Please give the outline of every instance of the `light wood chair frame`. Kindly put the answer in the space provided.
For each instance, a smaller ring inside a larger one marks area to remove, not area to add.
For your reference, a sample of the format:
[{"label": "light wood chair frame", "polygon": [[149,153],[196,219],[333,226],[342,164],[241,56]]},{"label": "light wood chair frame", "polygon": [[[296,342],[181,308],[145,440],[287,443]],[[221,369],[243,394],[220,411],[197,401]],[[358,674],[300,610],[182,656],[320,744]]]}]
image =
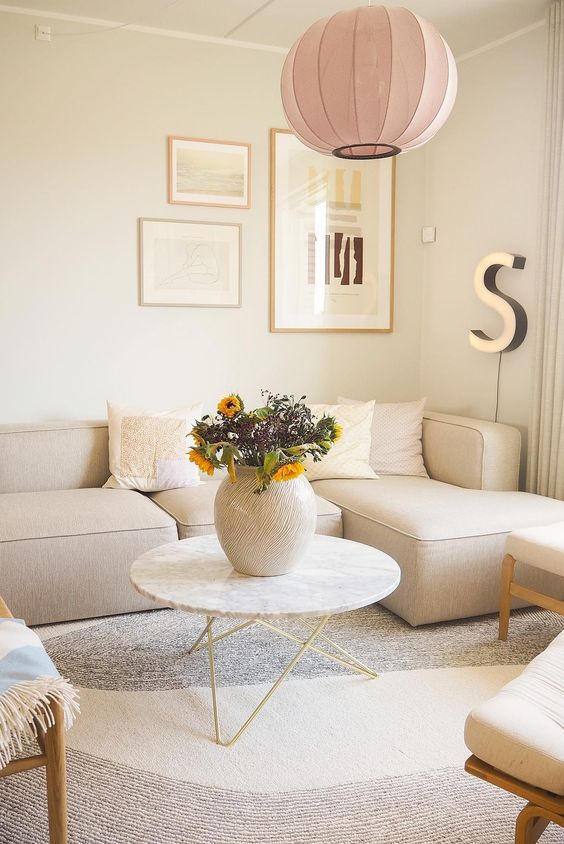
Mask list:
[{"label": "light wood chair frame", "polygon": [[550,792],[532,786],[522,781],[503,773],[474,756],[472,756],[466,761],[465,770],[469,773],[506,791],[527,800],[527,804],[518,815],[515,830],[515,844],[535,844],[551,821],[564,828],[564,797],[556,795]]},{"label": "light wood chair frame", "polygon": [[[55,723],[44,732],[37,723],[37,741],[41,752],[30,757],[14,760],[0,770],[0,778],[32,769],[45,766],[46,770],[49,834],[50,844],[68,844],[67,811],[66,764],[64,715],[62,708],[58,703],[52,702],[51,709]],[[12,614],[0,596],[0,618],[11,618]]]},{"label": "light wood chair frame", "polygon": [[506,554],[503,559],[502,564],[500,595],[499,634],[499,640],[506,641],[508,637],[512,596],[516,597],[536,606],[564,615],[564,601],[546,595],[530,588],[523,586],[514,580],[514,573],[516,560],[512,555]]}]

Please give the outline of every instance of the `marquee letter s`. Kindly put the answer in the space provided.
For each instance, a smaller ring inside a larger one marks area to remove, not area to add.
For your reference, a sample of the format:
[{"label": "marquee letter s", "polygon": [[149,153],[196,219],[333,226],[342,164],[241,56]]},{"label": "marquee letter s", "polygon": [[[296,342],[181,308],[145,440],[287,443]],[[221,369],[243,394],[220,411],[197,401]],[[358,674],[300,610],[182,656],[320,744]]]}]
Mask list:
[{"label": "marquee letter s", "polygon": [[518,269],[524,269],[526,257],[503,252],[489,254],[477,265],[474,276],[474,289],[479,299],[499,313],[503,320],[504,328],[498,339],[493,339],[480,330],[472,330],[469,334],[470,343],[475,349],[486,352],[494,353],[513,350],[519,347],[524,340],[527,333],[528,322],[526,313],[521,304],[498,289],[496,285],[496,276],[499,269],[503,266]]}]

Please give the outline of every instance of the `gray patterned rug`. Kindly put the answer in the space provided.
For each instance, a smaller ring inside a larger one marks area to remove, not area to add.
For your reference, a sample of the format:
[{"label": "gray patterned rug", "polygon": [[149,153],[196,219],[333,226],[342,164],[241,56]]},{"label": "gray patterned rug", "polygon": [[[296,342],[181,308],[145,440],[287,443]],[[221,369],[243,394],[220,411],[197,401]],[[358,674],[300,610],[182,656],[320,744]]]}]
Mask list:
[{"label": "gray patterned rug", "polygon": [[[68,736],[70,833],[72,844],[330,844],[501,844],[513,842],[513,823],[523,802],[463,773],[463,723],[468,711],[510,679],[563,629],[564,619],[537,609],[513,613],[509,643],[497,642],[496,616],[413,629],[381,608],[373,607],[334,617],[327,635],[382,673],[378,680],[368,680],[316,655],[307,655],[239,743],[232,748],[217,747],[211,739],[210,694],[205,650],[189,656],[187,650],[202,626],[198,618],[167,610],[47,627],[40,630],[48,650],[61,672],[81,688],[82,716]],[[217,666],[220,698],[226,733],[236,729],[295,653],[295,644],[253,627],[217,645]],[[40,844],[47,839],[43,772],[35,771],[0,780],[0,844]],[[562,830],[550,829],[542,838],[543,844],[562,842]]]}]

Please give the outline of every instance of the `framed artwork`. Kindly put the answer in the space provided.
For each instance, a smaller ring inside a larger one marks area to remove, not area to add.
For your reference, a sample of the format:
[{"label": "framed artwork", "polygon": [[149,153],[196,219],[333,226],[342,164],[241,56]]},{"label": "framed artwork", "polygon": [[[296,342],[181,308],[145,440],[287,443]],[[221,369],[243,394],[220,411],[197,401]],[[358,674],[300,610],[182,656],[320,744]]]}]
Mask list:
[{"label": "framed artwork", "polygon": [[139,222],[139,272],[140,304],[155,306],[231,307],[241,307],[241,224],[235,224],[141,218]]},{"label": "framed artwork", "polygon": [[169,203],[242,208],[250,208],[251,186],[250,144],[169,136]]},{"label": "framed artwork", "polygon": [[271,299],[270,329],[275,332],[316,332],[358,331],[389,332],[393,331],[393,258],[395,175],[395,158],[367,161],[350,161],[320,154],[303,145],[290,131],[272,129],[271,134],[271,209],[270,213]]}]

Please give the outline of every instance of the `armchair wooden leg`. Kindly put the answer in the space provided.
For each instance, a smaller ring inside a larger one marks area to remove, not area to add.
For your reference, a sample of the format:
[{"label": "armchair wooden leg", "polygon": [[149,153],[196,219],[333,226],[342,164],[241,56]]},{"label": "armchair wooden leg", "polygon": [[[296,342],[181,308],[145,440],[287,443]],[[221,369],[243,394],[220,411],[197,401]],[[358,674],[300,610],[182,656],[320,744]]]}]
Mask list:
[{"label": "armchair wooden leg", "polygon": [[66,770],[64,720],[63,711],[59,704],[53,703],[52,707],[55,719],[55,723],[44,735],[43,739],[47,761],[46,769],[50,844],[68,844],[67,817]]},{"label": "armchair wooden leg", "polygon": [[550,822],[556,823],[560,826],[564,826],[564,817],[541,807],[528,803],[518,816],[516,824],[515,835],[515,844],[536,844]]},{"label": "armchair wooden leg", "polygon": [[504,641],[508,638],[509,621],[511,605],[511,596],[510,589],[513,578],[516,561],[513,556],[506,554],[503,559],[502,566],[500,593],[499,635],[499,639]]}]

